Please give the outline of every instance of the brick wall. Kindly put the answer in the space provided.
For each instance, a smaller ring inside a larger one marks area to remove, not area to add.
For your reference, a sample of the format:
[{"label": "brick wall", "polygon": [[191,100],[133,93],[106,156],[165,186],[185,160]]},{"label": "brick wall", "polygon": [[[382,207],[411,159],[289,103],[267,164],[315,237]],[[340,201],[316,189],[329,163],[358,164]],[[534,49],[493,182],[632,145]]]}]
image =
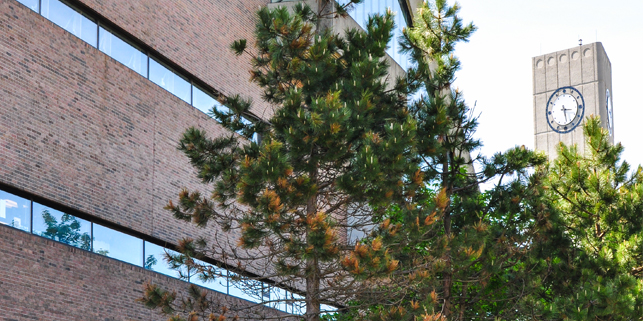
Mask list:
[{"label": "brick wall", "polygon": [[[189,284],[178,280],[128,264],[0,225],[0,320],[37,320],[60,321],[80,320],[84,321],[99,320],[103,321],[124,320],[167,320],[134,300],[142,296],[143,284],[148,281],[159,285],[166,289],[176,291],[179,295],[184,294]],[[208,290],[211,296],[219,300],[227,306],[248,306],[252,303]],[[271,316],[285,315],[278,311],[263,307],[259,313]]]},{"label": "brick wall", "polygon": [[188,161],[176,148],[181,133],[190,125],[205,128],[210,135],[220,135],[227,132],[212,119],[161,88],[13,0],[0,0],[0,146],[0,182],[124,227],[172,243],[185,236],[213,238],[213,229],[200,229],[190,224],[177,221],[162,207],[171,199],[175,199],[180,188],[210,190],[198,182]]},{"label": "brick wall", "polygon": [[189,72],[226,95],[242,94],[252,98],[255,102],[253,111],[259,116],[266,115],[266,105],[261,102],[260,89],[249,81],[249,73],[250,61],[247,55],[236,57],[229,48],[232,41],[240,39],[248,39],[248,44],[252,45],[253,31],[255,26],[254,15],[258,8],[267,4],[270,0],[236,0],[232,1],[194,0],[141,0],[133,1],[111,0],[75,0],[80,1]]}]

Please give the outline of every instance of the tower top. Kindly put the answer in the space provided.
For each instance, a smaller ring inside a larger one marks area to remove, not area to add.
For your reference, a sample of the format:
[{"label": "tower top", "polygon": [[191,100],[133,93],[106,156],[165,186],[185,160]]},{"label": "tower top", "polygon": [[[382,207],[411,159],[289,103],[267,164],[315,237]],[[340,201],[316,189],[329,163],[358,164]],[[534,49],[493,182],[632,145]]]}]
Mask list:
[{"label": "tower top", "polygon": [[582,127],[585,118],[594,115],[600,116],[603,127],[609,130],[612,135],[612,142],[614,127],[611,107],[612,97],[611,64],[603,46],[600,42],[585,44],[579,38],[579,45],[571,48],[537,56],[532,58],[534,109],[534,122],[535,149],[545,151],[551,159],[557,156],[559,142],[569,145],[576,144],[581,150],[585,147]]}]

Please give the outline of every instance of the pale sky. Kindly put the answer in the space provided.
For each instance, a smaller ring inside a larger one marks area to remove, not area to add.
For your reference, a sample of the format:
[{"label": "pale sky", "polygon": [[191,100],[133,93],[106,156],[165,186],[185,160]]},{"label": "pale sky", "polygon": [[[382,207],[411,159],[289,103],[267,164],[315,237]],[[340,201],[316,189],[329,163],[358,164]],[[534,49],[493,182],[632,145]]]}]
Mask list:
[{"label": "pale sky", "polygon": [[643,129],[643,89],[643,0],[464,0],[460,0],[461,15],[466,22],[473,21],[478,28],[468,43],[459,45],[455,54],[461,59],[462,69],[457,75],[456,86],[464,92],[467,103],[472,107],[477,100],[476,111],[481,114],[477,137],[483,140],[482,154],[488,156],[520,144],[532,149],[534,144],[533,102],[531,57],[577,46],[579,37],[587,44],[599,41],[603,44],[612,66],[612,75],[615,140],[622,142],[625,148],[623,158],[633,165],[643,164],[643,144],[641,140]]}]

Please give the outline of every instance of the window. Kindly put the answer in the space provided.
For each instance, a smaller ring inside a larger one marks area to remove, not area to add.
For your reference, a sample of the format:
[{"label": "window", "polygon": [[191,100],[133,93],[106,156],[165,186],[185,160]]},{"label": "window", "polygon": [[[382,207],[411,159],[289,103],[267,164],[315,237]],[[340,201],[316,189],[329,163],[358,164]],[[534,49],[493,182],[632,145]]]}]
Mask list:
[{"label": "window", "polygon": [[42,0],[42,7],[41,14],[48,19],[74,35],[95,47],[97,46],[97,24],[87,18],[67,5],[58,0]]},{"label": "window", "polygon": [[332,313],[337,311],[337,308],[329,305],[323,304],[321,304],[320,307],[321,312]]},{"label": "window", "polygon": [[149,79],[153,82],[175,95],[189,104],[191,104],[191,85],[189,82],[159,63],[155,60],[150,58],[149,63]]},{"label": "window", "polygon": [[294,314],[300,315],[304,315],[306,312],[306,308],[305,297],[302,296],[297,294],[292,293],[293,301],[293,306],[294,310],[291,312]]},{"label": "window", "polygon": [[[165,248],[161,246],[148,242],[144,242],[145,252],[144,268],[151,270],[176,278],[180,278],[180,274],[178,270],[172,269],[172,268],[165,258],[165,253],[166,251],[171,254],[177,254],[179,253]],[[187,276],[187,272],[183,274]]]},{"label": "window", "polygon": [[206,281],[203,280],[201,274],[191,273],[190,278],[190,283],[196,284],[206,288],[218,291],[223,293],[227,293],[228,288],[227,275],[227,271],[225,270],[199,260],[195,260],[197,263],[212,267],[215,271],[215,273],[221,275],[220,277]]},{"label": "window", "polygon": [[24,231],[29,232],[31,223],[31,201],[0,190],[0,224],[7,225]]},{"label": "window", "polygon": [[94,239],[93,246],[93,252],[127,262],[139,266],[143,266],[143,241],[137,238],[105,227],[97,224],[93,224],[93,235]]},{"label": "window", "polygon": [[33,204],[33,233],[37,235],[86,250],[91,250],[91,222],[76,217],[50,208],[35,202]]},{"label": "window", "polygon": [[99,29],[99,37],[100,41],[99,46],[99,50],[100,50],[114,59],[147,78],[147,59],[148,59],[147,55],[142,52],[123,40],[112,33],[101,27]]},{"label": "window", "polygon": [[39,1],[37,0],[18,0],[18,2],[22,3],[22,4],[36,12],[40,11],[39,10]]},{"label": "window", "polygon": [[[304,298],[288,291],[257,280],[248,279],[237,274],[196,259],[197,263],[215,268],[215,279],[204,281],[195,270],[188,270],[185,266],[180,266],[175,269],[165,260],[165,254],[178,255],[179,253],[155,244],[147,242],[135,237],[91,222],[15,195],[0,190],[0,223],[59,242],[107,256],[160,273],[176,278],[182,279],[199,286],[231,295],[257,303],[265,302],[267,306],[286,312],[296,314],[305,314],[305,304],[293,301]],[[272,300],[280,302],[268,302]]]},{"label": "window", "polygon": [[270,286],[269,288],[270,294],[269,298],[265,299],[267,301],[276,301],[274,302],[270,302],[267,306],[286,312],[292,311],[292,304],[287,301],[289,299],[290,293],[287,291],[278,287]]},{"label": "window", "polygon": [[205,113],[209,114],[210,110],[214,107],[218,109],[220,108],[221,104],[211,96],[199,88],[195,86],[193,88],[193,106]]},{"label": "window", "polygon": [[[392,37],[388,44],[387,52],[404,70],[408,70],[410,63],[410,57],[408,53],[400,53],[401,48],[397,40],[403,35],[403,29],[406,25],[406,23],[402,9],[398,0],[375,0],[371,1],[365,1],[359,4],[355,5],[353,10],[349,11],[350,16],[366,31],[367,22],[370,16],[377,13],[384,14],[388,9],[392,10],[395,14],[393,18],[395,23],[395,27],[392,31]],[[339,3],[344,4],[348,1],[340,0]]]},{"label": "window", "polygon": [[[126,41],[116,33],[107,30],[60,0],[42,0],[39,8],[39,0],[17,0],[21,3],[35,11],[64,29],[90,44],[109,56],[188,103],[207,114],[213,107],[224,112],[229,110],[204,90],[192,85],[190,81],[150,57],[145,53]],[[255,133],[250,139],[255,142],[259,142],[260,136]],[[251,123],[248,119],[242,118],[243,123]]]},{"label": "window", "polygon": [[229,271],[228,273],[229,277],[229,283],[228,294],[237,297],[247,300],[252,302],[259,303],[263,302],[263,282],[258,281],[254,280],[248,279],[237,274]]}]

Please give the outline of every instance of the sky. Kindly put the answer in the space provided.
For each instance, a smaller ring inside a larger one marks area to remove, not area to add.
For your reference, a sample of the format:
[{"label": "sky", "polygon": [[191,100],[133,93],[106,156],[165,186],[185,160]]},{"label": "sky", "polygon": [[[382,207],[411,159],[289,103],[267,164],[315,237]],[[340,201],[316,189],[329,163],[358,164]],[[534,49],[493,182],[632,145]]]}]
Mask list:
[{"label": "sky", "polygon": [[515,146],[525,145],[531,150],[534,146],[533,93],[531,57],[578,46],[578,38],[583,39],[583,44],[602,42],[612,66],[612,87],[615,141],[623,144],[626,149],[622,157],[632,165],[643,164],[643,99],[639,98],[643,93],[643,9],[643,0],[458,0],[461,7],[460,15],[466,23],[472,21],[478,28],[467,43],[458,44],[456,54],[461,60],[462,70],[458,72],[455,86],[462,90],[469,106],[476,106],[475,111],[480,114],[477,136],[483,143],[482,154],[488,156]]}]

